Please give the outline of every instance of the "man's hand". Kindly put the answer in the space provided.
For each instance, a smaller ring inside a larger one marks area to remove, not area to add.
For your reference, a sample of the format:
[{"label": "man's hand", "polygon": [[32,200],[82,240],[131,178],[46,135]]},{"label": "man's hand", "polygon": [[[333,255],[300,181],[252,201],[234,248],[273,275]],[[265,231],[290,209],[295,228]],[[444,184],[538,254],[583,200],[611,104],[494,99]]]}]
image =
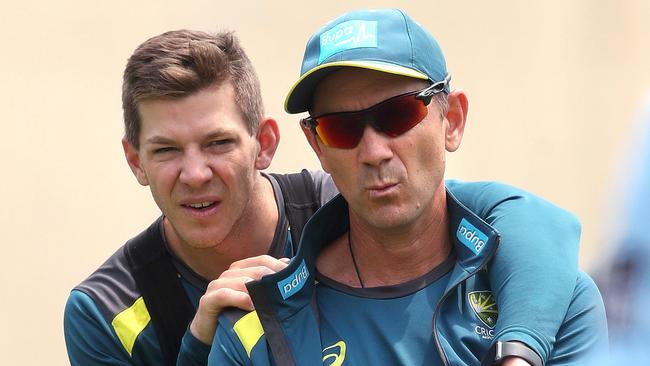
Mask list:
[{"label": "man's hand", "polygon": [[289,262],[288,258],[277,259],[267,255],[262,255],[245,259],[235,262],[215,280],[210,283],[205,294],[201,297],[196,314],[190,325],[191,334],[205,344],[211,345],[217,326],[217,317],[225,307],[235,307],[249,311],[254,309],[251,299],[245,286],[246,282],[257,280],[266,275],[274,273],[285,268]]}]

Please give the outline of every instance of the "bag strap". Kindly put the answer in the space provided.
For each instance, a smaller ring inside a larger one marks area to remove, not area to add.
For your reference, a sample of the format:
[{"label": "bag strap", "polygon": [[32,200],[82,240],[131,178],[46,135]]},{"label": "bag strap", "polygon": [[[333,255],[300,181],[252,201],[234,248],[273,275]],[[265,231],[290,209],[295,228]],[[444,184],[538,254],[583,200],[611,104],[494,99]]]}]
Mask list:
[{"label": "bag strap", "polygon": [[145,302],[155,330],[166,365],[172,366],[176,364],[182,338],[194,315],[194,310],[178,276],[170,255],[165,247],[160,225],[158,221],[127,243],[125,247],[125,253],[132,270],[132,274]]},{"label": "bag strap", "polygon": [[284,200],[285,210],[289,224],[291,237],[293,245],[293,254],[295,254],[304,226],[312,215],[317,211],[320,206],[320,201],[316,194],[314,181],[308,170],[304,169],[299,173],[287,174],[271,174],[277,181],[281,189]]}]

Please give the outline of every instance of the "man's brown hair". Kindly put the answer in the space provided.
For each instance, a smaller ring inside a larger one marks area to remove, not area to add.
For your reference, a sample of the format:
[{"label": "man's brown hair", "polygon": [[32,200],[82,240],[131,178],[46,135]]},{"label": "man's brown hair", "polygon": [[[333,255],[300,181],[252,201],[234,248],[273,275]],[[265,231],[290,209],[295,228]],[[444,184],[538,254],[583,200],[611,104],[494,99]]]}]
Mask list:
[{"label": "man's brown hair", "polygon": [[124,72],[122,94],[125,129],[125,135],[129,143],[139,149],[139,138],[141,122],[137,104],[143,100],[162,98],[182,98],[217,83],[231,82],[235,92],[235,102],[239,108],[251,134],[256,132],[263,113],[263,106],[258,78],[250,61],[233,32],[221,32],[216,34],[187,30],[180,30],[167,32],[149,39],[140,45],[129,59]]}]

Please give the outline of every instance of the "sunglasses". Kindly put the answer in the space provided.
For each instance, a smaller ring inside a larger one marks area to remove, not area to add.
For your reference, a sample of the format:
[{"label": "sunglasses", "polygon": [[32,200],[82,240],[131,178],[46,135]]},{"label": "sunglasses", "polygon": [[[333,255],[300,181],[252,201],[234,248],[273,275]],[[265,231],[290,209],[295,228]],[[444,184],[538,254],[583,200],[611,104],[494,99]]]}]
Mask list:
[{"label": "sunglasses", "polygon": [[434,95],[444,91],[450,80],[450,75],[447,75],[444,80],[433,84],[424,89],[407,93],[392,97],[366,109],[357,111],[329,113],[314,117],[310,116],[301,120],[302,127],[311,129],[312,133],[318,136],[325,145],[335,148],[350,149],[357,146],[363,135],[365,128],[369,125],[379,132],[391,137],[396,137],[406,132],[421,122],[428,113],[428,107]]}]

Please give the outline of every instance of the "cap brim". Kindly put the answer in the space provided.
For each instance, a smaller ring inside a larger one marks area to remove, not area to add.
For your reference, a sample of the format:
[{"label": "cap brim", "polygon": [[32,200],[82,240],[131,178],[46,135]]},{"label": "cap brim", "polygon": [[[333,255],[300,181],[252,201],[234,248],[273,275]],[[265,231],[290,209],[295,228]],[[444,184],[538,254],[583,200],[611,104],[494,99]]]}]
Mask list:
[{"label": "cap brim", "polygon": [[339,61],[323,64],[315,67],[303,74],[290,90],[285,100],[285,111],[292,114],[304,112],[308,110],[312,101],[312,97],[315,86],[326,76],[335,71],[344,67],[354,67],[383,72],[420,79],[430,79],[425,74],[413,69],[398,65],[375,61]]}]

